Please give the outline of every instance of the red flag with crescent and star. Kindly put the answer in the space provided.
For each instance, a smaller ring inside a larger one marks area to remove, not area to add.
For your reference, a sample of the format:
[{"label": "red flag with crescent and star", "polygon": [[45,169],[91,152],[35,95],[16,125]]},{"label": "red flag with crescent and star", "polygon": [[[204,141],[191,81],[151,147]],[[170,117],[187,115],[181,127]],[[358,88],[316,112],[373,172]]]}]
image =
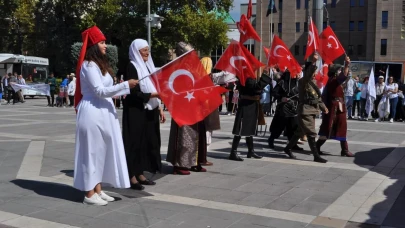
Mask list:
[{"label": "red flag with crescent and star", "polygon": [[265,55],[267,59],[268,61],[271,55],[270,54],[270,49],[264,46],[263,47],[263,48]]},{"label": "red flag with crescent and star", "polygon": [[247,78],[256,78],[255,71],[264,65],[253,56],[243,45],[233,39],[221,57],[218,61],[214,68],[220,70],[226,71],[235,75],[239,78],[240,83],[244,86]]},{"label": "red flag with crescent and star", "polygon": [[332,64],[333,61],[345,53],[345,51],[335,34],[330,26],[326,26],[328,27],[320,34],[320,45],[321,47],[320,54],[322,58],[325,62],[327,64]]},{"label": "red flag with crescent and star", "polygon": [[278,66],[281,71],[285,71],[287,68],[290,72],[291,78],[295,78],[301,71],[301,67],[290,51],[282,40],[276,35],[275,34],[270,51],[270,57],[268,63],[269,66],[273,66],[278,65]]},{"label": "red flag with crescent and star", "polygon": [[242,14],[239,22],[236,23],[238,29],[240,33],[240,42],[241,44],[245,43],[248,39],[253,39],[260,42],[261,40],[260,36],[259,36],[254,28],[246,16],[247,15]]},{"label": "red flag with crescent and star", "polygon": [[252,16],[252,7],[253,9],[252,4],[252,0],[249,0],[247,12],[247,18],[249,21]]},{"label": "red flag with crescent and star", "polygon": [[315,77],[315,79],[319,88],[323,88],[327,83],[329,78],[328,76],[328,72],[329,66],[321,60],[319,62],[317,66],[318,67],[318,71]]},{"label": "red flag with crescent and star", "polygon": [[199,57],[195,51],[190,51],[164,66],[151,75],[153,81],[161,99],[168,109],[172,117],[179,126],[188,125],[192,125],[202,120],[219,107],[222,102],[221,94],[222,94],[228,91],[224,88],[219,86],[215,86],[200,61]]},{"label": "red flag with crescent and star", "polygon": [[306,52],[304,59],[306,59],[313,53],[319,50],[319,40],[318,31],[311,17],[311,20],[308,33],[308,38]]}]

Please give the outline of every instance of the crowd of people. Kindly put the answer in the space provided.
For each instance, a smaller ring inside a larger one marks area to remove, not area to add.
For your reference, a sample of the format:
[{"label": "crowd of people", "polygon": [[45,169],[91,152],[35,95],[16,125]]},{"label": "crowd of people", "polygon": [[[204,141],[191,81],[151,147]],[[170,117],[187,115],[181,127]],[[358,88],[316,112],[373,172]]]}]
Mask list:
[{"label": "crowd of people", "polygon": [[[2,100],[5,99],[7,105],[15,104],[19,102],[23,103],[25,102],[24,97],[24,96],[21,90],[16,91],[10,86],[14,83],[18,84],[25,85],[26,83],[22,75],[18,75],[15,71],[14,74],[9,73],[4,75],[1,79],[0,84],[0,105],[2,104]],[[12,99],[12,104],[11,102]]]}]

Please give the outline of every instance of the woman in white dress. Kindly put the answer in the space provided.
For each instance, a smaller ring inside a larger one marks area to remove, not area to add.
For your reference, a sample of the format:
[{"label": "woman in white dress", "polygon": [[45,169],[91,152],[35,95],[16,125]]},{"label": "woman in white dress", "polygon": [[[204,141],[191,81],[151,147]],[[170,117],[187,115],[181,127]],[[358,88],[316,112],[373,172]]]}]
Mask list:
[{"label": "woman in white dress", "polygon": [[115,199],[109,196],[101,190],[101,182],[117,188],[130,188],[129,179],[120,127],[116,110],[111,97],[118,96],[130,93],[130,88],[134,88],[138,84],[138,80],[130,80],[113,86],[112,71],[106,56],[106,50],[105,37],[96,26],[90,28],[82,33],[83,45],[76,73],[78,75],[76,88],[75,101],[75,105],[77,112],[76,141],[75,156],[74,187],[78,189],[86,192],[83,203],[93,205],[106,205]]}]

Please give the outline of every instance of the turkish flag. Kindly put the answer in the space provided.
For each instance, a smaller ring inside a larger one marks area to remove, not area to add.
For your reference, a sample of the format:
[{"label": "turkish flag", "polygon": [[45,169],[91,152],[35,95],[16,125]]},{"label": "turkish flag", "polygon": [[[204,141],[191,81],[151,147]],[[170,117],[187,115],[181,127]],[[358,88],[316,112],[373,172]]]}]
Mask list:
[{"label": "turkish flag", "polygon": [[322,59],[319,63],[318,70],[317,75],[316,73],[315,79],[319,88],[323,88],[327,83],[329,78],[328,77],[328,71],[329,67],[328,64],[324,63],[322,63]]},{"label": "turkish flag", "polygon": [[282,40],[276,35],[275,35],[273,40],[271,49],[270,50],[270,55],[271,55],[269,59],[268,64],[270,66],[278,65],[280,70],[284,72],[287,68],[289,70],[292,78],[294,78],[302,71],[301,67],[290,51]]},{"label": "turkish flag", "polygon": [[264,46],[263,45],[264,52],[268,61],[269,57],[270,59],[270,49]]},{"label": "turkish flag", "polygon": [[227,90],[219,86],[215,86],[202,65],[196,52],[192,51],[185,54],[166,65],[151,75],[153,81],[161,99],[168,109],[172,117],[179,126],[188,125],[192,125],[202,120],[222,104],[221,94],[227,92]]},{"label": "turkish flag", "polygon": [[261,41],[261,39],[252,25],[249,21],[247,17],[243,14],[242,14],[239,22],[236,24],[240,33],[240,43],[242,44],[249,39],[253,39],[257,41]]},{"label": "turkish flag", "polygon": [[239,78],[241,84],[244,86],[247,78],[256,78],[254,71],[265,65],[260,62],[240,43],[234,40],[233,39],[221,57],[216,64],[214,68],[217,69],[229,72],[235,75]]},{"label": "turkish flag", "polygon": [[304,59],[306,59],[313,53],[319,50],[319,40],[318,31],[311,17],[311,20],[308,33],[308,38],[306,52]]},{"label": "turkish flag", "polygon": [[249,0],[247,12],[247,18],[249,21],[252,16],[252,0]]},{"label": "turkish flag", "polygon": [[345,53],[345,51],[335,34],[330,26],[328,26],[320,35],[320,48],[321,46],[320,54],[322,58],[325,62],[327,64],[332,64],[333,61]]}]

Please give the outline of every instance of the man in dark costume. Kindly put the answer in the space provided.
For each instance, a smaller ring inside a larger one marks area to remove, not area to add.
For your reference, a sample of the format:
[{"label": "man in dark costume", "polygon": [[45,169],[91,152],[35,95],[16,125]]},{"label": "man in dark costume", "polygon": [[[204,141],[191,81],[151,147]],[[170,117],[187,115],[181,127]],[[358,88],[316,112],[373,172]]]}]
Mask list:
[{"label": "man in dark costume", "polygon": [[235,119],[233,130],[234,135],[231,152],[229,158],[230,160],[239,161],[243,161],[243,159],[237,155],[237,150],[241,137],[241,136],[245,136],[248,149],[247,159],[252,157],[258,159],[263,158],[255,153],[254,154],[253,135],[255,135],[258,122],[264,122],[264,116],[259,104],[260,98],[261,93],[265,86],[266,86],[272,82],[272,79],[268,76],[268,72],[266,70],[262,75],[259,80],[252,78],[247,78],[244,86],[242,86],[238,80],[237,85],[239,93],[239,100],[237,112]]},{"label": "man in dark costume", "polygon": [[[290,141],[294,133],[298,127],[297,119],[296,118],[297,114],[298,96],[298,78],[291,78],[289,71],[285,71],[282,76],[273,90],[272,95],[277,101],[277,105],[275,115],[270,126],[270,131],[271,135],[268,139],[268,144],[271,149],[275,148],[274,147],[274,140],[280,137],[281,133],[285,130],[287,137]],[[291,149],[298,150],[304,150],[296,145]]]},{"label": "man in dark costume", "polygon": [[320,151],[320,147],[325,143],[327,139],[334,139],[340,141],[341,149],[341,156],[353,157],[354,155],[349,151],[346,137],[347,133],[347,129],[346,108],[344,100],[344,93],[342,85],[343,84],[347,83],[349,72],[350,58],[346,56],[345,65],[342,73],[341,70],[342,66],[335,64],[329,66],[329,70],[328,74],[329,80],[324,90],[322,95],[323,101],[327,107],[330,113],[322,115],[322,123],[320,127],[319,136],[320,136],[316,144],[318,150],[320,154],[324,154]]},{"label": "man in dark costume", "polygon": [[315,162],[325,163],[328,161],[322,158],[321,158],[317,149],[315,141],[317,134],[315,130],[315,119],[321,109],[326,115],[328,112],[328,110],[322,101],[321,97],[321,93],[315,82],[316,61],[318,60],[318,55],[316,52],[313,56],[313,62],[307,65],[305,69],[304,76],[299,81],[299,102],[297,111],[298,113],[298,123],[299,127],[295,132],[293,136],[283,151],[288,154],[290,158],[295,158],[291,151],[291,150],[298,141],[301,136],[306,135],[310,149],[313,154]]}]

